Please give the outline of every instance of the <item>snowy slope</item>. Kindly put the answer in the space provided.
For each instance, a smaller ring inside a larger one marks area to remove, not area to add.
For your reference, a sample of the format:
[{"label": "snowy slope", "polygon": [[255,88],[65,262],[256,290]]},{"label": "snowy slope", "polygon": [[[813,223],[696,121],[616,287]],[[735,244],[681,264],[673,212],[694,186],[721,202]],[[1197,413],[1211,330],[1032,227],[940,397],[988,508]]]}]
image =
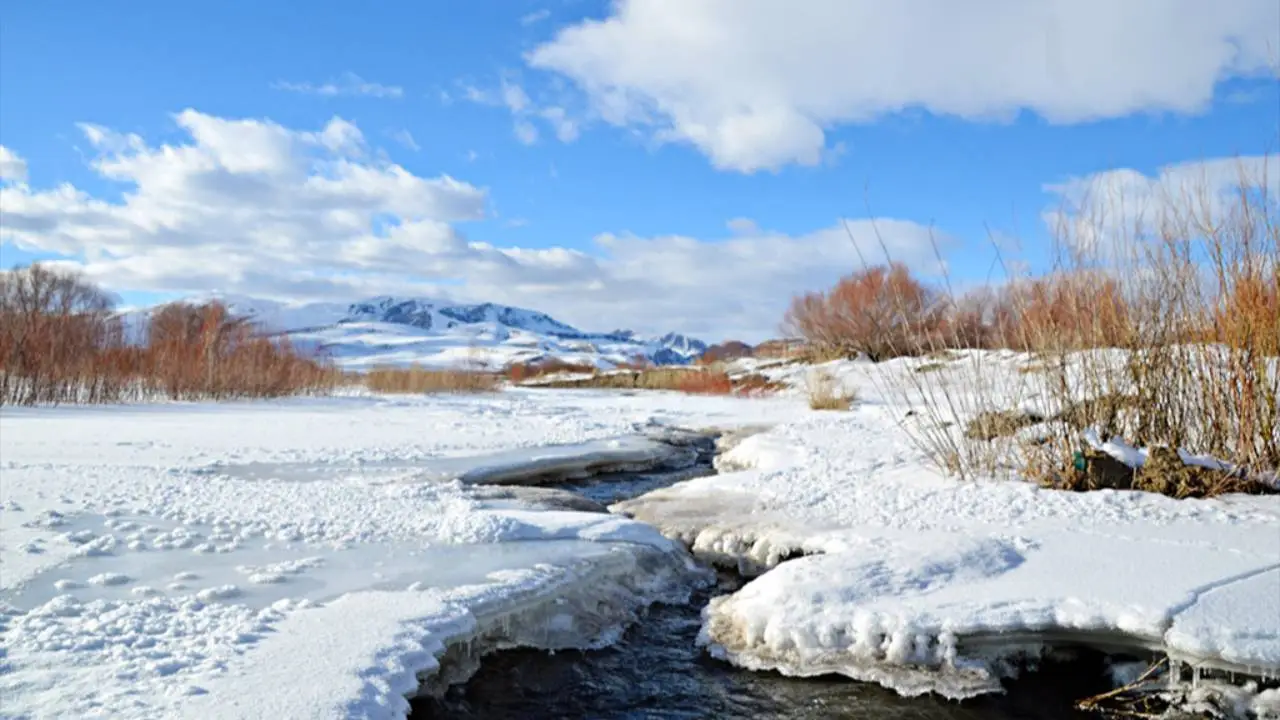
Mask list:
[{"label": "snowy slope", "polygon": [[[706,347],[701,341],[673,332],[658,338],[641,338],[628,331],[589,334],[540,312],[489,303],[467,305],[422,298],[377,297],[349,304],[322,303],[295,305],[238,296],[219,297],[235,314],[253,319],[264,331],[286,335],[299,347],[323,352],[345,368],[357,370],[383,365],[405,366],[414,363],[438,367],[470,366],[479,369],[498,369],[520,362],[535,362],[549,358],[606,369],[639,358],[660,365],[687,364],[699,357]],[[136,327],[144,323],[146,310],[132,313],[129,322]]]}]

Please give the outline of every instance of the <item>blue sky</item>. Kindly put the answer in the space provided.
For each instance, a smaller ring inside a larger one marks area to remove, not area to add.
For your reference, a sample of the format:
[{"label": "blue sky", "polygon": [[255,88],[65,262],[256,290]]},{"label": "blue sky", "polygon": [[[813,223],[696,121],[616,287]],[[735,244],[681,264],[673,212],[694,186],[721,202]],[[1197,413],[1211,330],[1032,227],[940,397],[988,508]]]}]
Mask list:
[{"label": "blue sky", "polygon": [[303,12],[278,3],[6,3],[0,12],[0,145],[6,147],[0,266],[45,259],[70,261],[132,303],[212,291],[294,300],[346,300],[368,295],[409,293],[525,305],[594,330],[618,327],[759,339],[773,334],[790,295],[824,287],[858,262],[838,222],[847,217],[873,259],[870,217],[898,258],[927,274],[934,270],[931,227],[955,282],[984,280],[994,259],[986,229],[1018,238],[1017,258],[1043,264],[1049,236],[1042,215],[1064,201],[1051,187],[1136,170],[1149,193],[1166,167],[1275,152],[1280,133],[1280,97],[1274,68],[1280,43],[1280,5],[1271,0],[1139,0],[880,4],[814,0],[787,11],[767,0],[523,1],[460,3],[310,3]]}]

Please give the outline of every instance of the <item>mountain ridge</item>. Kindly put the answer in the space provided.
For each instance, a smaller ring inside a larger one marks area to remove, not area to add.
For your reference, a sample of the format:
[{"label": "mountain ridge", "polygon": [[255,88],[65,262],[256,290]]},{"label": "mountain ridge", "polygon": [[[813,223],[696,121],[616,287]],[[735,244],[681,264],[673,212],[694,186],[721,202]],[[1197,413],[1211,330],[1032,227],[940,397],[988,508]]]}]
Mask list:
[{"label": "mountain ridge", "polygon": [[[696,361],[708,346],[702,341],[677,332],[646,338],[626,329],[600,333],[581,330],[539,311],[494,303],[459,303],[436,298],[389,296],[376,296],[348,303],[288,303],[245,296],[214,295],[181,301],[195,303],[218,300],[234,315],[251,321],[267,334],[289,338],[296,346],[328,355],[341,366],[357,370],[374,366],[418,364],[432,366],[476,365],[495,370],[518,363],[553,359],[568,363],[607,368],[641,359],[657,365],[684,365]],[[134,310],[140,320],[152,309]]]}]

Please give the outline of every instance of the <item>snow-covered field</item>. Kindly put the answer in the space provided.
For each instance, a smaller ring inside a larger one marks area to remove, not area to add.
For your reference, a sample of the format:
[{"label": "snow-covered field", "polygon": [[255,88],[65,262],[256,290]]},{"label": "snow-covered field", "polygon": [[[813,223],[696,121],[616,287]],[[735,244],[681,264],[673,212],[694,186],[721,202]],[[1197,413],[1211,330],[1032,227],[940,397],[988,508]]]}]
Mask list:
[{"label": "snow-covered field", "polygon": [[[653,464],[677,449],[634,437],[638,425],[719,425],[797,417],[796,403],[711,399],[674,403],[670,396],[609,397],[593,393],[511,392],[478,398],[354,397],[247,403],[12,409],[0,411],[0,626],[3,632],[0,714],[6,717],[399,717],[408,710],[405,698],[450,643],[480,650],[513,643],[552,648],[604,645],[653,600],[682,598],[696,572],[683,550],[647,525],[607,514],[548,509],[545,503],[473,493],[517,464],[542,472],[601,463],[618,466]],[[543,445],[573,443],[574,449],[538,450]]]},{"label": "snow-covered field", "polygon": [[[1263,676],[1280,674],[1280,497],[1185,501],[1129,492],[1064,493],[1011,482],[956,482],[930,469],[897,424],[899,413],[856,362],[832,368],[860,397],[852,412],[815,413],[797,396],[751,399],[524,389],[477,397],[352,397],[255,403],[4,410],[0,415],[0,599],[4,604],[0,713],[7,717],[400,717],[420,674],[432,685],[463,678],[476,652],[517,644],[548,648],[607,644],[651,601],[680,598],[700,576],[675,537],[704,559],[737,567],[755,579],[706,609],[702,640],[713,654],[745,667],[802,675],[836,672],[913,693],[932,691],[959,698],[994,689],[1006,664],[1052,641],[1165,651],[1180,661]],[[590,466],[646,466],[678,450],[653,439],[655,426],[740,427],[773,426],[741,440],[720,457],[721,475],[690,480],[614,506],[636,518],[570,510],[550,500],[485,494],[483,483],[511,480],[512,467],[572,473]],[[1263,716],[1280,698],[1273,690],[1248,700]],[[777,370],[800,378],[803,367]]]}]

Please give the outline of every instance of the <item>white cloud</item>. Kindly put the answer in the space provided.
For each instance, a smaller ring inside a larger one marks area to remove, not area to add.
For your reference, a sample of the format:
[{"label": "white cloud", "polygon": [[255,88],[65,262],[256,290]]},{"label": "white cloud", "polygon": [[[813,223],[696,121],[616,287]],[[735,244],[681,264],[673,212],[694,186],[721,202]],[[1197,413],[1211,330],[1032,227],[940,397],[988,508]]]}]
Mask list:
[{"label": "white cloud", "polygon": [[523,88],[516,84],[504,80],[501,86],[501,99],[503,104],[514,114],[519,114],[524,112],[530,105],[530,100]]},{"label": "white cloud", "polygon": [[416,152],[421,149],[410,131],[406,129],[401,129],[390,133],[390,137],[398,143],[408,149]]},{"label": "white cloud", "polygon": [[541,120],[551,128],[558,140],[564,143],[571,143],[579,137],[579,124],[563,107],[556,105],[540,106],[532,100],[523,87],[507,78],[503,78],[497,89],[486,90],[467,84],[462,85],[464,97],[473,103],[506,108],[513,116],[513,132],[518,141],[525,145],[535,144],[540,139],[540,133],[533,120]]},{"label": "white cloud", "polygon": [[403,87],[391,86],[365,80],[354,73],[348,72],[343,74],[337,79],[321,84],[305,82],[300,83],[283,81],[274,83],[272,87],[280,90],[326,97],[349,96],[363,96],[381,98],[401,98],[404,94]]},{"label": "white cloud", "polygon": [[1259,74],[1275,67],[1280,51],[1280,4],[1273,0],[1122,0],[918,0],[910,3],[873,0],[811,0],[797,4],[770,0],[618,0],[608,18],[567,27],[526,56],[530,66],[567,76],[585,92],[596,113],[611,124],[650,126],[658,139],[691,143],[721,168],[748,172],[796,163],[813,165],[823,161],[827,128],[913,108],[980,121],[1010,118],[1024,109],[1058,123],[1072,123],[1149,111],[1196,112],[1210,103],[1217,82],[1227,76]]},{"label": "white cloud", "polygon": [[571,143],[579,137],[579,127],[577,122],[568,116],[564,108],[557,106],[549,106],[539,110],[538,114],[544,119],[551,124],[555,131],[557,139],[565,143]]},{"label": "white cloud", "polygon": [[8,147],[0,145],[0,182],[25,182],[27,178],[27,165],[24,159]]},{"label": "white cloud", "polygon": [[550,17],[550,10],[546,9],[541,9],[524,15],[520,19],[520,25],[529,26],[544,21]]},{"label": "white cloud", "polygon": [[539,133],[536,127],[531,123],[522,119],[516,121],[513,126],[514,133],[518,141],[525,145],[531,145],[536,143],[539,138]]},{"label": "white cloud", "polygon": [[1054,204],[1042,216],[1048,228],[1072,248],[1105,259],[1118,259],[1116,253],[1135,250],[1133,241],[1158,236],[1166,231],[1184,234],[1212,218],[1219,223],[1240,211],[1240,189],[1251,189],[1255,198],[1262,199],[1257,193],[1267,193],[1269,203],[1280,203],[1280,155],[1214,158],[1166,165],[1150,176],[1132,169],[1120,168],[1046,185],[1044,189],[1055,198]]},{"label": "white cloud", "polygon": [[[142,138],[90,125],[83,132],[99,154],[90,165],[98,175],[125,185],[120,201],[93,196],[68,184],[42,190],[11,182],[0,188],[5,215],[0,241],[63,256],[110,289],[195,293],[212,291],[293,300],[349,300],[377,294],[419,294],[533,307],[589,329],[632,328],[642,332],[693,331],[714,340],[729,336],[754,341],[772,335],[792,294],[825,287],[861,262],[841,224],[799,236],[772,232],[735,220],[731,237],[708,239],[601,234],[590,249],[500,247],[466,238],[454,225],[486,216],[487,191],[448,176],[424,179],[372,150],[358,127],[337,117],[318,130],[295,130],[264,120],[225,119],[188,110],[174,116],[190,138],[182,144],[151,145]],[[876,230],[895,258],[925,269],[934,265],[929,229],[908,221],[851,221],[852,233],[870,263],[882,259]]]}]

